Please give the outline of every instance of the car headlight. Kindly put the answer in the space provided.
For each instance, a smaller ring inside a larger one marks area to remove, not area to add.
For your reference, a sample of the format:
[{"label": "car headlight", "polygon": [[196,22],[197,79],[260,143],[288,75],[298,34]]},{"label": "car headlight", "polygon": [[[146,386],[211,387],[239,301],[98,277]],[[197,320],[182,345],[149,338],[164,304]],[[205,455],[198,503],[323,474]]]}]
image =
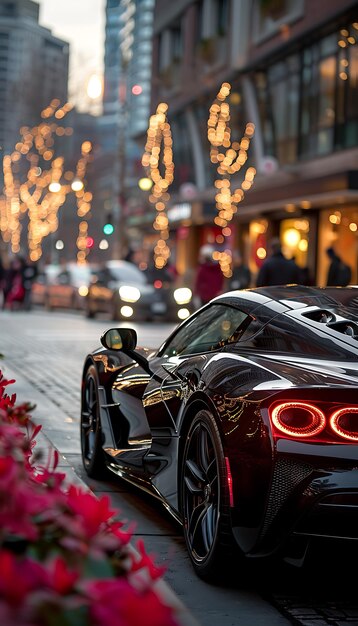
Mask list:
[{"label": "car headlight", "polygon": [[119,294],[121,299],[125,302],[129,302],[133,303],[138,301],[141,295],[141,294],[140,290],[136,287],[132,286],[121,286],[119,289]]},{"label": "car headlight", "polygon": [[192,297],[192,293],[191,289],[184,287],[185,288],[181,288],[175,289],[174,294],[174,298],[177,304],[180,305],[188,303],[191,299]]},{"label": "car headlight", "polygon": [[84,297],[88,295],[88,291],[89,291],[87,286],[83,285],[79,287],[78,290],[79,295]]}]

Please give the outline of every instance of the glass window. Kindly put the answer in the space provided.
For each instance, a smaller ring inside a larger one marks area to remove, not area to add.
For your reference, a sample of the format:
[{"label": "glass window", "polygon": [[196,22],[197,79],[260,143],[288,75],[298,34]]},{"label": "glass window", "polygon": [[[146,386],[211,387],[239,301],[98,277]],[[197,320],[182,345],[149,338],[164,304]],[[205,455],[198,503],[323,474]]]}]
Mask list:
[{"label": "glass window", "polygon": [[329,57],[320,62],[318,70],[319,74],[319,95],[318,118],[318,125],[321,127],[333,126],[334,122],[334,101],[335,91],[336,69],[336,57]]},{"label": "glass window", "polygon": [[[349,53],[348,70],[348,80],[347,109],[348,117],[357,117],[358,107],[358,46],[356,45],[350,47]],[[356,35],[358,39],[358,31]],[[344,82],[344,75],[343,77],[342,77]]]},{"label": "glass window", "polygon": [[229,15],[229,5],[228,0],[216,0],[216,5],[215,9],[216,15],[216,32],[219,36],[223,36],[227,33],[228,29]]},{"label": "glass window", "polygon": [[335,54],[337,51],[337,35],[338,34],[334,33],[327,37],[323,38],[320,43],[320,48],[321,54],[322,56]]},{"label": "glass window", "polygon": [[173,182],[173,189],[179,188],[183,183],[190,182],[195,182],[193,179],[194,173],[194,169],[191,138],[185,118],[184,114],[179,114],[172,122],[173,149],[174,153],[175,171],[175,178]]},{"label": "glass window", "polygon": [[281,163],[286,163],[295,161],[297,154],[297,145],[299,110],[299,75],[298,70],[299,64],[297,54],[271,67],[268,72],[268,79],[273,121],[273,129],[275,138],[276,156]]},{"label": "glass window", "polygon": [[172,28],[171,29],[171,55],[173,61],[181,59],[183,55],[182,34],[182,29],[181,24],[179,24]]},{"label": "glass window", "polygon": [[247,314],[240,310],[223,304],[213,304],[201,312],[180,329],[170,341],[160,350],[159,355],[167,357],[185,355],[218,350],[222,348],[228,343],[239,340],[240,330],[246,327],[245,321],[248,322],[251,320]]},{"label": "glass window", "polygon": [[120,282],[125,282],[142,284],[142,285],[146,284],[146,278],[144,273],[138,268],[134,264],[132,267],[131,264],[120,265],[116,266],[116,262],[108,261],[108,269],[112,278],[113,279]]}]

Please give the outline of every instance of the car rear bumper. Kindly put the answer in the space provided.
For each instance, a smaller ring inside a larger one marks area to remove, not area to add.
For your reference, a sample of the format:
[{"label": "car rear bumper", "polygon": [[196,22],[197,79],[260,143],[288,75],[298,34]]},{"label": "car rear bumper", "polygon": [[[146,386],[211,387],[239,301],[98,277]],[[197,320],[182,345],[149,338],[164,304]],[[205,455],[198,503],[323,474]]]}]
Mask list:
[{"label": "car rear bumper", "polygon": [[[241,528],[238,524],[234,529],[234,535],[239,545],[249,556],[267,556],[279,552],[285,552],[286,547],[295,539],[299,539],[302,544],[321,539],[358,541],[358,463],[351,458],[345,458],[356,454],[353,446],[339,446],[343,458],[331,457],[323,458],[282,454],[277,456],[273,471],[263,519],[260,528]],[[237,511],[233,511],[233,520],[237,515]]]}]

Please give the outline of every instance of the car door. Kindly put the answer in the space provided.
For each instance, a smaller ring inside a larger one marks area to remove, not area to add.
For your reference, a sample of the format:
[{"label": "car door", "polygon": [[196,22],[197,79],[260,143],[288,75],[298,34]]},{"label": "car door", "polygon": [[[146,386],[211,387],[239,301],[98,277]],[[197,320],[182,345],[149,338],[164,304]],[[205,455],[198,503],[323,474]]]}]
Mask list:
[{"label": "car door", "polygon": [[[153,438],[153,431],[156,427],[156,423],[160,424],[162,434],[169,435],[172,425],[168,411],[161,401],[161,393],[162,373],[160,359],[149,358],[150,372],[136,362],[128,358],[128,364],[118,368],[118,372],[112,384],[112,398],[113,404],[109,405],[103,403],[102,407],[109,411],[111,424],[111,429],[115,443],[115,448],[112,452],[114,461],[138,472],[143,471],[143,460],[147,453],[151,450]],[[102,415],[102,421],[107,424],[107,419],[104,420]],[[97,360],[101,359],[101,355],[98,355]]]}]

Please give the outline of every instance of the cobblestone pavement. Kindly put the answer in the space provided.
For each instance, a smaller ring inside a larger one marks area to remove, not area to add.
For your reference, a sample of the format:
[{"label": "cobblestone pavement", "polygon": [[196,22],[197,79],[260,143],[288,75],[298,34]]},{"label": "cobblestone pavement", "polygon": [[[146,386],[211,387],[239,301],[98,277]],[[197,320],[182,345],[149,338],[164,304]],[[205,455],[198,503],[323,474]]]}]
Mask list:
[{"label": "cobblestone pavement", "polygon": [[[0,313],[1,342],[0,350],[5,356],[2,368],[6,376],[6,363],[28,381],[48,402],[57,407],[63,417],[61,425],[47,422],[47,434],[56,436],[60,429],[65,453],[67,440],[69,458],[73,452],[73,439],[78,439],[81,371],[83,360],[87,352],[98,345],[100,335],[112,322],[95,322],[75,317],[65,313],[56,315],[56,324],[49,324],[44,312],[36,311],[30,314],[18,313]],[[268,619],[267,626],[277,626],[290,623],[296,626],[358,626],[358,598],[355,565],[358,555],[345,551],[333,554],[332,550],[322,550],[320,554],[315,554],[303,571],[284,566],[274,571],[264,572],[253,581],[255,588],[269,604],[277,609],[277,620]],[[153,347],[159,346],[163,338],[163,329],[152,325],[144,325],[138,329],[139,343]],[[242,616],[238,621],[234,619],[224,624],[258,626]],[[42,410],[41,423],[46,421],[46,406]],[[164,336],[170,332],[171,326],[167,325]],[[216,623],[222,623],[219,610]],[[354,571],[348,574],[348,567]]]}]

